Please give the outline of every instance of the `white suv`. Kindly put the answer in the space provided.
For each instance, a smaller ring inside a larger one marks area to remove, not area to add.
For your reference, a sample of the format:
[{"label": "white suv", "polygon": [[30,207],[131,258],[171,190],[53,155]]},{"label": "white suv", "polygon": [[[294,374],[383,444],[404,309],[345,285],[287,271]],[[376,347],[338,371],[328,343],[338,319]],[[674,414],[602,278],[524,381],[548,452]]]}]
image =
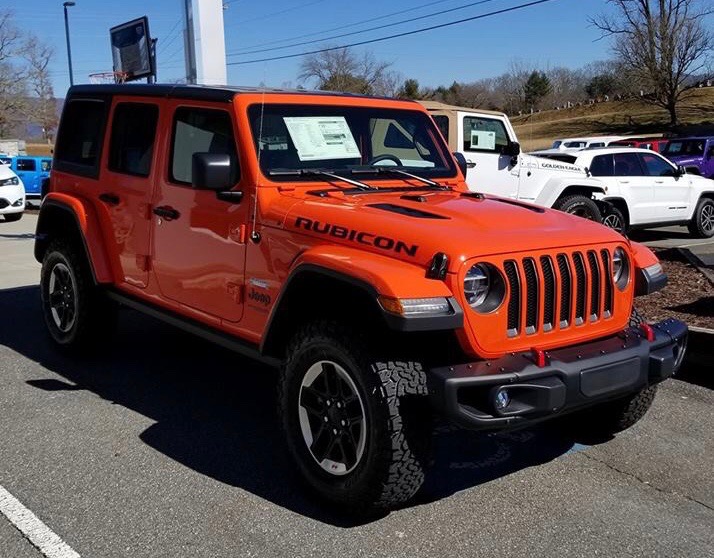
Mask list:
[{"label": "white suv", "polygon": [[22,218],[26,202],[24,185],[17,175],[13,172],[9,166],[4,164],[0,164],[0,214],[4,217],[5,221],[16,221]]},{"label": "white suv", "polygon": [[624,233],[630,228],[648,228],[672,225],[687,225],[691,234],[697,237],[714,237],[714,181],[697,175],[687,174],[683,168],[676,166],[657,153],[650,150],[634,148],[605,148],[585,149],[575,153],[551,154],[549,158],[587,168],[592,176],[603,182],[607,187],[604,195],[595,195],[609,206],[603,213],[603,223]]}]

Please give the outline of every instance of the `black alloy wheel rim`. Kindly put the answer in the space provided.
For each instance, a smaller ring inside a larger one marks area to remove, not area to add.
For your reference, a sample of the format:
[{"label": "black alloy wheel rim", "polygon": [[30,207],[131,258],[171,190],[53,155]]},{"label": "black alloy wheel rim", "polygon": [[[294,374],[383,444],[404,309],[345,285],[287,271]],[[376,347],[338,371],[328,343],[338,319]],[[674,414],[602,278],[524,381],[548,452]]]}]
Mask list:
[{"label": "black alloy wheel rim", "polygon": [[325,360],[314,363],[306,372],[301,383],[298,404],[299,423],[304,442],[313,459],[323,470],[332,475],[339,476],[348,474],[358,465],[364,453],[366,438],[366,416],[364,406],[355,383],[344,368],[335,362]]},{"label": "black alloy wheel rim", "polygon": [[706,234],[710,234],[714,229],[714,204],[709,203],[704,205],[701,212],[700,217],[700,225],[702,229]]},{"label": "black alloy wheel rim", "polygon": [[48,290],[48,296],[50,311],[53,320],[56,327],[63,333],[69,332],[75,324],[77,304],[76,301],[76,287],[74,279],[68,267],[63,263],[58,263],[51,269]]}]

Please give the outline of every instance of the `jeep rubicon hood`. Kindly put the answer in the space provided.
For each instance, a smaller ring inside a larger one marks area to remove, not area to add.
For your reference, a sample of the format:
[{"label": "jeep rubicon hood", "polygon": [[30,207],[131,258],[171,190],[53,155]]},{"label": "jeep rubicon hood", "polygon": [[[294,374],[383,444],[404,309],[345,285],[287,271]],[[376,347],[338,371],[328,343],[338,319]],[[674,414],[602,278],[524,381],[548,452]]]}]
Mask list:
[{"label": "jeep rubicon hood", "polygon": [[291,206],[285,215],[283,226],[291,231],[322,238],[327,242],[349,245],[425,265],[438,252],[448,253],[451,264],[450,271],[454,271],[461,261],[472,257],[591,244],[624,241],[619,234],[601,225],[578,217],[513,200],[464,192],[434,192],[416,190],[412,192],[386,193],[372,192],[356,194],[336,193],[325,197],[305,198]]}]

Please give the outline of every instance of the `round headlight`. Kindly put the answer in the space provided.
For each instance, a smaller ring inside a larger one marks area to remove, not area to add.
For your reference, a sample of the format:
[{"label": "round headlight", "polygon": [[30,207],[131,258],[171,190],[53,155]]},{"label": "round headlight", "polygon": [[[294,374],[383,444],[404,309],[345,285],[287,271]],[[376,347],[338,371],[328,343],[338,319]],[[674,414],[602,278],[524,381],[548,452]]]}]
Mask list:
[{"label": "round headlight", "polygon": [[612,271],[613,280],[617,286],[621,289],[625,287],[629,279],[629,263],[626,252],[620,247],[614,249]]},{"label": "round headlight", "polygon": [[464,291],[467,302],[473,307],[481,305],[485,300],[488,295],[490,287],[490,273],[487,267],[482,264],[476,264],[469,269],[464,280]]}]

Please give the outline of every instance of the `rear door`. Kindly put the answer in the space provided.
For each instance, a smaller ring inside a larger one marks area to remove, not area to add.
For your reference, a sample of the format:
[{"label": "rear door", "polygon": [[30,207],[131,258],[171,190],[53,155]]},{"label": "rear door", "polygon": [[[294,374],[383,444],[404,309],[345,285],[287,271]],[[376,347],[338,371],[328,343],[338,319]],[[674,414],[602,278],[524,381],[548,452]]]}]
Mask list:
[{"label": "rear door", "polygon": [[193,153],[228,154],[233,162],[236,186],[240,182],[240,173],[236,142],[237,135],[232,111],[210,104],[176,100],[170,103],[172,135],[169,139],[168,153],[153,203],[154,210],[164,215],[153,214],[153,267],[162,296],[200,313],[200,317],[212,322],[222,320],[237,322],[242,318],[245,265],[245,229],[250,217],[248,199],[238,203],[219,199],[214,191],[193,189],[191,182]]},{"label": "rear door", "polygon": [[654,152],[639,154],[643,165],[647,172],[653,184],[655,205],[655,213],[653,217],[654,222],[665,222],[685,220],[690,213],[690,185],[688,175],[676,176],[676,168],[663,158]]}]

